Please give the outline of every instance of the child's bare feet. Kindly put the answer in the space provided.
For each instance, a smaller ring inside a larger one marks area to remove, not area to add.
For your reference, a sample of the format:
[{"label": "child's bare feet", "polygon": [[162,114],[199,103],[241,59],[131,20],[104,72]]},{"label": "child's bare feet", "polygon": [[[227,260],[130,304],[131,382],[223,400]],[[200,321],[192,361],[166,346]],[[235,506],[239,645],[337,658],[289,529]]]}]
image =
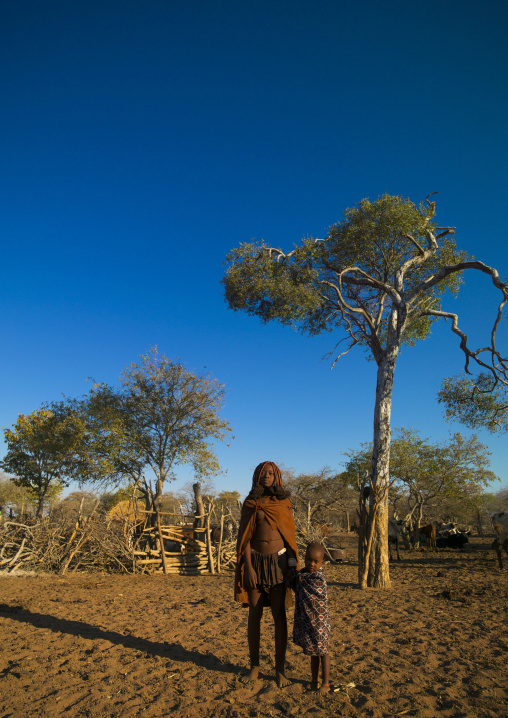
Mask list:
[{"label": "child's bare feet", "polygon": [[321,693],[328,693],[330,690],[330,688],[329,684],[325,683],[323,683],[319,689],[318,692]]},{"label": "child's bare feet", "polygon": [[291,682],[285,675],[283,671],[276,671],[276,681],[279,688],[282,688],[288,686]]},{"label": "child's bare feet", "polygon": [[258,679],[259,675],[259,667],[257,666],[253,666],[255,667],[252,667],[249,673],[240,679],[242,683],[249,683],[254,681]]}]

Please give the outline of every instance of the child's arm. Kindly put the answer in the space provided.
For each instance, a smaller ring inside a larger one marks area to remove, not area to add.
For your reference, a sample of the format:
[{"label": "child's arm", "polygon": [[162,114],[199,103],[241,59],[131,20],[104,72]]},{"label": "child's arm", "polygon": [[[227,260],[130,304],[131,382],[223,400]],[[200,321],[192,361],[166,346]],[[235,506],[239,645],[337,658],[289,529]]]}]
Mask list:
[{"label": "child's arm", "polygon": [[298,576],[296,569],[290,568],[287,573],[285,581],[285,584],[287,588],[291,588],[292,590],[296,590],[297,580],[297,574]]},{"label": "child's arm", "polygon": [[285,542],[286,552],[288,567],[288,571],[285,582],[286,586],[291,588],[294,590],[296,586],[297,560],[294,552],[292,548]]}]

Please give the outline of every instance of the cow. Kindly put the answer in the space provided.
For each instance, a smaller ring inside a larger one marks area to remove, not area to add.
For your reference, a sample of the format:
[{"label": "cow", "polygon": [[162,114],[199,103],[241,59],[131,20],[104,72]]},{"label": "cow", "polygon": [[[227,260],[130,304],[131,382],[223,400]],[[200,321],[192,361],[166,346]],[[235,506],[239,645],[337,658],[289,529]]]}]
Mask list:
[{"label": "cow", "polygon": [[436,550],[436,529],[434,524],[427,524],[416,529],[413,533],[412,538],[412,543],[415,547],[421,540],[424,536],[426,541],[426,546],[428,550]]},{"label": "cow", "polygon": [[508,512],[502,511],[493,514],[491,518],[494,529],[496,533],[496,537],[492,545],[496,552],[498,560],[499,568],[503,570],[502,553],[503,548],[508,555]]},{"label": "cow", "polygon": [[453,548],[462,549],[468,541],[468,537],[455,529],[453,529],[446,535],[440,533],[436,539],[436,544],[437,548]]},{"label": "cow", "polygon": [[435,526],[437,534],[442,533],[444,534],[450,531],[457,529],[457,523],[450,522],[448,523],[444,523],[441,521],[437,521],[433,522],[434,527]]},{"label": "cow", "polygon": [[388,523],[388,538],[389,558],[392,559],[392,544],[396,545],[397,560],[401,561],[399,550],[400,539],[404,540],[404,545],[409,549],[409,543],[407,535],[407,527],[404,521],[397,520],[394,518],[389,518]]},{"label": "cow", "polygon": [[[399,550],[400,539],[402,539],[406,548],[410,548],[407,532],[407,526],[404,521],[400,521],[394,518],[388,518],[388,541],[389,557],[392,561],[392,544],[396,545],[397,559],[401,561]],[[353,530],[360,534],[361,525],[359,519],[356,519]]]}]

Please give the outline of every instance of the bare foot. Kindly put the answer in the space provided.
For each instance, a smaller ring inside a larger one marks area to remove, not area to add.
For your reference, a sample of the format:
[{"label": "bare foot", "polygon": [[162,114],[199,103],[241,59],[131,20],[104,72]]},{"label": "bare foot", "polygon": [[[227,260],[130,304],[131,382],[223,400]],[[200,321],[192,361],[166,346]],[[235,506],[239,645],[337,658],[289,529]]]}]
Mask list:
[{"label": "bare foot", "polygon": [[283,671],[276,671],[276,681],[279,688],[282,688],[288,686],[291,682],[285,675]]},{"label": "bare foot", "polygon": [[252,682],[258,679],[259,675],[259,667],[257,666],[253,666],[255,667],[252,667],[249,673],[241,678],[241,682],[245,684],[248,683]]},{"label": "bare foot", "polygon": [[322,684],[318,691],[320,693],[327,693],[330,691],[330,687],[329,684]]},{"label": "bare foot", "polygon": [[318,684],[316,680],[316,682],[312,681],[307,687],[306,692],[316,692],[318,689]]}]

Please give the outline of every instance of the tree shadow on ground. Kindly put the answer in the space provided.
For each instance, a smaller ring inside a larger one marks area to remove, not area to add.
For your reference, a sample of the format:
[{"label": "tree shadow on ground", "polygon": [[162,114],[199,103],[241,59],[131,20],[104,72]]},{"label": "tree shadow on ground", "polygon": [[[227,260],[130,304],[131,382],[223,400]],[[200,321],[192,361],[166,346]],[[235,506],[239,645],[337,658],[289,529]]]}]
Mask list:
[{"label": "tree shadow on ground", "polygon": [[115,631],[106,630],[85,622],[69,620],[46,614],[32,612],[22,606],[14,606],[6,604],[0,604],[0,614],[7,614],[9,619],[16,621],[30,624],[38,628],[48,629],[56,633],[63,633],[90,640],[105,640],[115,645],[178,662],[191,662],[204,669],[226,673],[237,674],[241,673],[241,667],[228,663],[223,663],[215,655],[187,649],[178,643],[164,642],[160,643],[137,637],[131,634],[125,635]]}]

